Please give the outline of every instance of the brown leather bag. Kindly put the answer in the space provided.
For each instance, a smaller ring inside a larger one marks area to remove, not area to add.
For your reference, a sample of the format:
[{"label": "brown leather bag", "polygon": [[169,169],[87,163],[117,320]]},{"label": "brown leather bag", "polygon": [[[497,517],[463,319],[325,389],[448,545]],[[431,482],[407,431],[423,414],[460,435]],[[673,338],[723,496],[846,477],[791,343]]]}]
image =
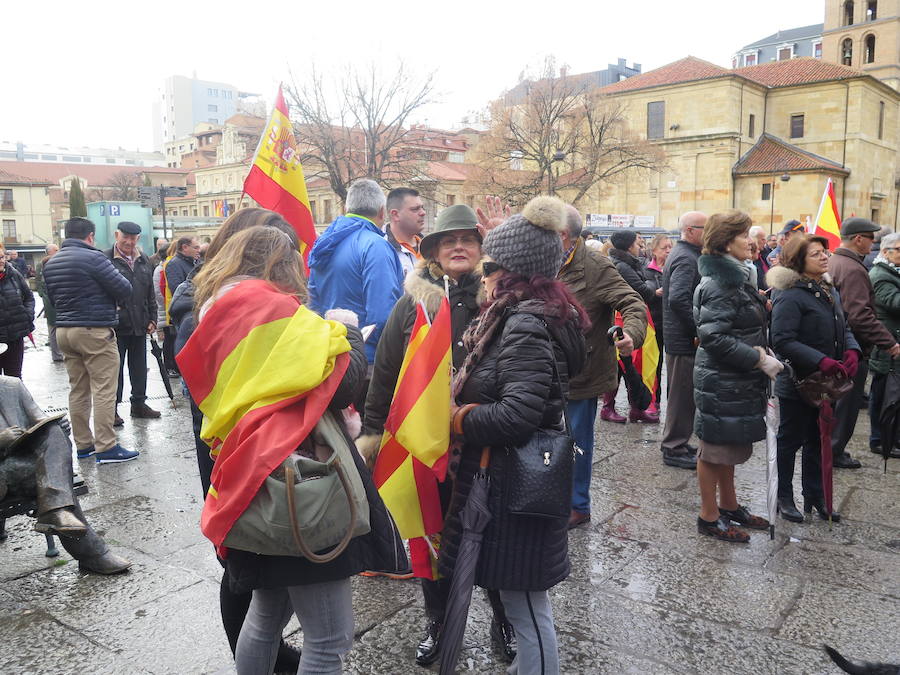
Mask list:
[{"label": "brown leather bag", "polygon": [[796,388],[802,399],[808,404],[814,407],[821,407],[824,401],[836,401],[848,393],[853,389],[853,380],[841,374],[833,375],[826,375],[820,371],[816,371],[802,380],[795,381]]}]

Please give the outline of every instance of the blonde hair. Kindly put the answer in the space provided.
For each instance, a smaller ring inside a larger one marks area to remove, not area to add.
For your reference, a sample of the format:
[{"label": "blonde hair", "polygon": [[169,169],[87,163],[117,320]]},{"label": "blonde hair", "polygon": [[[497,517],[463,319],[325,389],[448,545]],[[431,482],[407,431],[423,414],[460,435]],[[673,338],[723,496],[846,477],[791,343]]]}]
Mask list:
[{"label": "blonde hair", "polygon": [[240,209],[233,214],[222,224],[212,240],[206,252],[206,261],[215,257],[229,239],[239,232],[255,226],[273,227],[282,231],[291,239],[295,248],[299,249],[299,243],[295,232],[289,223],[279,214],[269,210],[255,207]]},{"label": "blonde hair", "polygon": [[194,309],[197,313],[209,299],[215,298],[220,288],[236,277],[246,277],[268,281],[281,292],[298,297],[302,303],[308,298],[300,254],[289,237],[277,228],[260,226],[255,226],[237,233],[224,244],[215,257],[205,263],[194,279],[195,290]]}]

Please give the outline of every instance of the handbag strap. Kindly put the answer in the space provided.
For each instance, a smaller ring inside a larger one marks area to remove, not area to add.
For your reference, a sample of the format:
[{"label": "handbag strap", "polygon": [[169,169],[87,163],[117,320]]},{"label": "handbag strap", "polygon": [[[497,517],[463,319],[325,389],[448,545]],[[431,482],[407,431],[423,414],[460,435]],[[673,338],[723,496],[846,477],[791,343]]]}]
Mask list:
[{"label": "handbag strap", "polygon": [[548,341],[551,353],[551,360],[553,371],[554,380],[551,380],[558,383],[560,392],[562,407],[562,414],[566,433],[569,437],[573,437],[567,412],[566,398],[566,392],[564,391],[555,356],[555,351],[554,342],[549,330],[549,326],[544,322],[545,327],[548,329]]},{"label": "handbag strap", "polygon": [[357,522],[357,507],[352,495],[352,489],[339,458],[335,458],[333,465],[347,497],[350,513],[350,523],[341,541],[330,552],[323,555],[318,555],[311,551],[302,538],[296,516],[294,496],[295,474],[293,466],[288,463],[284,464],[288,510],[293,537],[302,555],[313,563],[326,563],[332,561],[344,552],[353,537]]}]

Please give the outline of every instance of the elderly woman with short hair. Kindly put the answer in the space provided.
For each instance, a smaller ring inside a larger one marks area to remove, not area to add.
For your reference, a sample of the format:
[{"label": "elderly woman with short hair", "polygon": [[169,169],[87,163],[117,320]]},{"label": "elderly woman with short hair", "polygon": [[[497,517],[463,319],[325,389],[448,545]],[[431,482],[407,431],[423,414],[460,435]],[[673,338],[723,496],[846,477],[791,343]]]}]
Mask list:
[{"label": "elderly woman with short hair", "polygon": [[[882,238],[880,252],[869,273],[875,296],[875,307],[878,318],[895,337],[900,339],[900,233],[893,233]],[[871,424],[870,439],[870,448],[872,452],[878,453],[882,452],[881,436],[878,421],[881,411],[887,374],[892,367],[900,367],[900,361],[895,363],[888,353],[876,346],[870,358],[869,366],[873,375],[870,394],[869,408]],[[887,449],[891,457],[900,457],[900,451],[896,448]]]},{"label": "elderly woman with short hair", "polygon": [[694,294],[694,310],[699,344],[695,361],[694,378],[696,409],[695,430],[700,440],[697,467],[702,509],[697,521],[698,532],[726,541],[747,543],[750,535],[735,525],[756,529],[768,529],[768,521],[751,513],[738,503],[734,484],[734,467],[747,461],[752,454],[752,443],[766,436],[765,415],[768,383],[784,366],[767,353],[767,316],[765,299],[757,292],[753,270],[745,264],[750,258],[750,217],[741,211],[731,210],[712,215],[707,222],[703,237],[703,250],[698,262],[701,280]]}]

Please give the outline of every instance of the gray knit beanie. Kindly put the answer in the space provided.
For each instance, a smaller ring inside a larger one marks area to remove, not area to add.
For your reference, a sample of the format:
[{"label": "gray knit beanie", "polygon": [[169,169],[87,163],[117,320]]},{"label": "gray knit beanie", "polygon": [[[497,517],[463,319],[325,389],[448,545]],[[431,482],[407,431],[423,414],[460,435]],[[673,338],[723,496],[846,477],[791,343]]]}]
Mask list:
[{"label": "gray knit beanie", "polygon": [[538,276],[554,279],[563,263],[563,252],[560,233],[565,231],[565,202],[555,197],[544,196],[535,198],[528,202],[520,214],[513,215],[488,233],[483,246],[484,252],[505,269],[527,278]]}]

